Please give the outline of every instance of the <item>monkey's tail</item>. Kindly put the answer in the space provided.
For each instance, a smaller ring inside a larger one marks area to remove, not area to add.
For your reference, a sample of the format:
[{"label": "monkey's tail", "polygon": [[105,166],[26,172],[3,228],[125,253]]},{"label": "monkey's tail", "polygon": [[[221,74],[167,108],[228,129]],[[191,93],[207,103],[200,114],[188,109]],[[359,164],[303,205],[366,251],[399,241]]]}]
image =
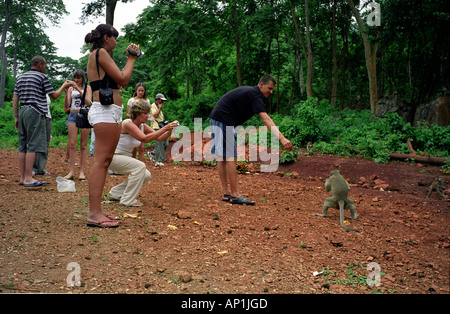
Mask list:
[{"label": "monkey's tail", "polygon": [[347,229],[347,231],[350,230],[352,231],[361,232],[357,229],[356,229],[346,226],[344,222],[344,211],[345,205],[344,200],[340,200],[338,201],[340,212],[340,223],[343,228]]}]

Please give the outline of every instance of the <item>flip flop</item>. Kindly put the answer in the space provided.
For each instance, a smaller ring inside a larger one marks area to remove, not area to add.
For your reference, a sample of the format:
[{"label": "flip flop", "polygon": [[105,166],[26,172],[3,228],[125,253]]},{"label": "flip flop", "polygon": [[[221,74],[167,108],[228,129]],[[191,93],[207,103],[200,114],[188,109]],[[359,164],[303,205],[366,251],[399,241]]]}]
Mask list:
[{"label": "flip flop", "polygon": [[105,216],[112,221],[116,220],[120,220],[120,217],[112,215],[113,214],[106,214]]},{"label": "flip flop", "polygon": [[143,203],[139,201],[135,201],[133,204],[129,205],[121,204],[126,206],[129,207],[142,207],[143,205]]},{"label": "flip flop", "polygon": [[222,201],[229,202],[231,200],[232,196],[233,195],[228,194],[224,194],[222,200]]},{"label": "flip flop", "polygon": [[[87,222],[87,227],[91,227],[106,228],[115,228],[119,227],[119,223],[114,221],[108,220],[104,221],[98,222]],[[112,225],[111,224],[111,223],[117,223]]]},{"label": "flip flop", "polygon": [[27,187],[35,187],[40,186],[47,183],[48,182],[39,180],[37,181],[36,181],[32,184],[25,184],[22,186]]},{"label": "flip flop", "polygon": [[251,201],[252,200],[247,199],[243,196],[242,195],[239,197],[231,197],[230,199],[230,203],[233,204],[238,204],[243,205],[241,204],[250,205],[255,205],[255,202]]}]

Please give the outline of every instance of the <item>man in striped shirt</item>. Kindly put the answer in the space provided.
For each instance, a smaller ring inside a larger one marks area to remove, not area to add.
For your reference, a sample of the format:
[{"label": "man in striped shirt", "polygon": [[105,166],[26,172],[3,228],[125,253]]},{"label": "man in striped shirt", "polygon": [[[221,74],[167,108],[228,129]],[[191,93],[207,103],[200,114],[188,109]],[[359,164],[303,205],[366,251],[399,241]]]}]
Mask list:
[{"label": "man in striped shirt", "polygon": [[[20,175],[19,185],[23,185],[27,187],[39,186],[46,183],[45,181],[35,180],[32,176],[32,170],[35,159],[35,152],[46,152],[48,148],[46,144],[46,121],[45,117],[48,109],[46,95],[48,94],[51,99],[57,99],[62,93],[62,92],[73,84],[71,81],[66,81],[56,92],[53,88],[48,78],[44,73],[47,65],[46,61],[42,56],[37,56],[32,59],[31,66],[31,70],[25,73],[18,78],[15,86],[12,104],[13,105],[15,120],[15,127],[18,131],[19,139],[19,154],[18,159],[19,163]],[[20,111],[19,108],[19,100],[20,102]]]}]

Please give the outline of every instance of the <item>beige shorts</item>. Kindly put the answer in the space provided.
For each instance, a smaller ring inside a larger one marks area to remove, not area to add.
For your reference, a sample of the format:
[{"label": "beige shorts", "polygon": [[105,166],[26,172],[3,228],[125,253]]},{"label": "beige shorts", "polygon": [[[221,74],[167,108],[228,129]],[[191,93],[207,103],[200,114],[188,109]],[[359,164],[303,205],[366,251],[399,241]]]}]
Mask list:
[{"label": "beige shorts", "polygon": [[118,124],[122,122],[123,107],[112,104],[113,105],[104,106],[99,103],[101,102],[93,102],[90,108],[88,116],[89,123],[93,126],[98,123],[116,123]]}]

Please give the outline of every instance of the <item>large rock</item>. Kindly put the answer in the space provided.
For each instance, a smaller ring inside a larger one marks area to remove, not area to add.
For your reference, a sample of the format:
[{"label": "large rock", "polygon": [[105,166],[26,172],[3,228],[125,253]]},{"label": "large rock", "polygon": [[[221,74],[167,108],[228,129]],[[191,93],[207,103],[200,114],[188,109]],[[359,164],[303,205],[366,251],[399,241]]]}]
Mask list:
[{"label": "large rock", "polygon": [[414,126],[417,126],[418,122],[427,122],[443,126],[448,126],[450,123],[450,96],[445,95],[427,104],[422,104],[417,107],[414,119]]},{"label": "large rock", "polygon": [[380,98],[375,108],[375,115],[378,117],[382,117],[387,114],[396,112],[401,117],[406,121],[410,121],[410,105],[398,98],[397,93],[393,93],[392,95],[386,94],[384,97]]}]

